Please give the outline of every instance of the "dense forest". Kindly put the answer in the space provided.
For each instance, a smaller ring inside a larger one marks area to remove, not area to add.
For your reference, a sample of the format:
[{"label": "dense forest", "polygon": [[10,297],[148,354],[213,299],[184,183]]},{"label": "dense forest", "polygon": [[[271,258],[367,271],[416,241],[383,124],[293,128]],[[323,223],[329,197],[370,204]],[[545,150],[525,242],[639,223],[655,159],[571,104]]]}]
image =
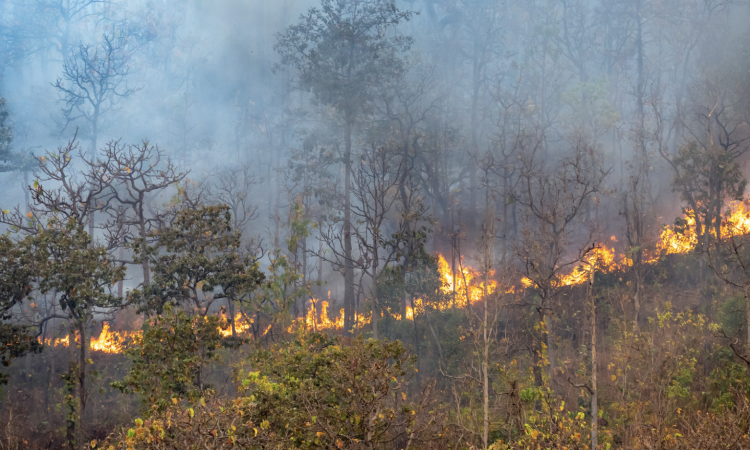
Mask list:
[{"label": "dense forest", "polygon": [[0,0],[0,449],[534,449],[750,449],[750,198],[746,199],[750,149],[750,2],[738,0]]}]

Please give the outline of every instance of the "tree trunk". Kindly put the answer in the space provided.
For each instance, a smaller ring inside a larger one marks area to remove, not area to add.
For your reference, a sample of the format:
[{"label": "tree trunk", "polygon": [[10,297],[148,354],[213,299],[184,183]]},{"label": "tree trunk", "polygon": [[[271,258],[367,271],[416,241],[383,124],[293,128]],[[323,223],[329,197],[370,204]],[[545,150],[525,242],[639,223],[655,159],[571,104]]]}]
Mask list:
[{"label": "tree trunk", "polygon": [[372,259],[373,257],[372,276],[372,286],[371,290],[372,294],[372,326],[373,338],[377,340],[378,338],[378,323],[379,315],[378,292],[377,288],[379,276],[378,268],[379,262],[379,254],[378,250],[379,244],[377,237],[374,241]]},{"label": "tree trunk", "polygon": [[[639,249],[635,255],[634,268],[635,280],[634,311],[634,331],[639,332],[639,316],[641,305],[643,289],[643,275],[642,250]],[[638,244],[640,247],[640,238]],[[640,221],[640,218],[636,219]]]},{"label": "tree trunk", "polygon": [[[490,189],[487,187],[486,192],[485,206],[486,212],[486,219],[483,227],[485,248],[483,250],[484,255],[483,268],[483,321],[482,325],[483,337],[482,372],[483,402],[483,449],[487,450],[489,443],[489,377],[488,373],[489,369],[490,334],[488,329],[489,325],[489,295],[488,290],[489,274],[491,270],[492,262],[493,239],[495,232],[494,209],[490,203]],[[471,306],[467,304],[467,308]]]},{"label": "tree trunk", "polygon": [[77,443],[79,449],[83,449],[83,423],[85,415],[86,401],[86,360],[88,343],[85,324],[82,322],[79,326],[80,341],[81,341],[79,356],[78,378],[79,386],[78,392],[79,404],[79,417]]},{"label": "tree trunk", "polygon": [[345,148],[344,163],[345,167],[344,206],[344,229],[345,273],[344,310],[345,314],[344,321],[344,334],[351,335],[353,326],[354,302],[354,270],[352,256],[351,215],[351,202],[350,198],[351,184],[351,158],[352,136],[352,119],[347,116],[345,134]]},{"label": "tree trunk", "polygon": [[594,287],[595,268],[592,264],[589,280],[589,298],[591,309],[591,361],[592,365],[591,380],[592,399],[591,402],[591,424],[592,428],[591,437],[591,449],[596,450],[598,443],[598,401],[597,378],[598,366],[597,361],[596,346],[597,342],[596,335],[596,317]]},{"label": "tree trunk", "polygon": [[66,438],[68,445],[71,449],[77,448],[77,438],[76,434],[77,430],[76,425],[78,422],[78,410],[76,407],[75,397],[76,385],[74,381],[75,377],[74,369],[75,365],[71,363],[67,374],[64,373],[66,397],[64,402],[67,408],[66,414]]},{"label": "tree trunk", "polygon": [[228,313],[231,327],[232,335],[233,339],[237,337],[236,325],[235,320],[235,312],[234,303],[231,298],[227,298],[228,309]]},{"label": "tree trunk", "polygon": [[483,337],[482,379],[483,389],[483,446],[484,450],[488,450],[489,422],[489,381],[488,377],[489,363],[489,346],[490,346],[488,330],[488,295],[487,291],[488,275],[488,270],[485,269],[483,294],[484,298]]},{"label": "tree trunk", "polygon": [[146,251],[147,242],[146,239],[147,232],[146,231],[146,223],[143,204],[144,200],[143,194],[141,194],[138,202],[139,208],[138,212],[139,216],[139,231],[142,248],[142,259],[141,263],[143,275],[143,286],[148,286],[150,283],[150,270],[148,258]]},{"label": "tree trunk", "polygon": [[554,386],[555,378],[555,363],[554,342],[554,338],[552,322],[553,319],[551,310],[544,313],[544,322],[546,333],[547,356],[548,356],[550,383],[550,387]]}]

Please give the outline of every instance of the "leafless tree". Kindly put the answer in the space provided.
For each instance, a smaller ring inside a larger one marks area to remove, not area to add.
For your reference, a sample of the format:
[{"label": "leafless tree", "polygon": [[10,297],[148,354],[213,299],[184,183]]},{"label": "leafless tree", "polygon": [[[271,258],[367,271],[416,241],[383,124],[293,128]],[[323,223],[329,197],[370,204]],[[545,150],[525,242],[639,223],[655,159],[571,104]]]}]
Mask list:
[{"label": "leafless tree", "polygon": [[[530,286],[540,299],[531,305],[537,310],[542,332],[546,336],[550,378],[554,382],[555,364],[553,318],[554,313],[551,301],[564,287],[560,277],[572,268],[579,260],[578,253],[573,249],[584,247],[592,238],[591,234],[581,230],[586,210],[591,199],[602,191],[604,181],[611,170],[604,169],[595,151],[584,142],[573,138],[570,148],[551,168],[538,158],[542,155],[534,148],[523,157],[519,187],[515,195],[519,203],[523,206],[521,214],[522,229],[514,251],[519,262],[521,275],[527,278]],[[538,359],[535,368],[535,383],[542,386],[541,363]],[[543,357],[541,338],[538,344],[536,359]]]}]

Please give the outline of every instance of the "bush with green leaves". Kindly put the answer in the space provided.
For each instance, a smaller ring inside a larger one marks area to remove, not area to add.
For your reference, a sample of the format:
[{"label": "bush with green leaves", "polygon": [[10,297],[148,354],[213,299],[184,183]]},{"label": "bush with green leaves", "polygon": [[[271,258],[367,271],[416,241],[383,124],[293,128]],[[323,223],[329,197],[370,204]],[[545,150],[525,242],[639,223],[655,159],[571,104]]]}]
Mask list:
[{"label": "bush with green leaves", "polygon": [[205,449],[242,448],[286,449],[293,448],[326,449],[365,449],[418,448],[428,442],[434,443],[444,436],[435,411],[430,411],[430,394],[434,383],[428,383],[422,390],[410,385],[414,359],[400,342],[377,341],[360,338],[349,341],[300,331],[294,341],[254,352],[249,361],[253,369],[241,378],[237,397],[233,399],[218,398],[212,395],[188,400],[175,397],[153,413],[148,422],[138,419],[136,427],[123,430],[113,441],[116,448],[132,450],[157,450],[169,448],[200,448]]},{"label": "bush with green leaves", "polygon": [[229,325],[223,318],[213,315],[206,316],[189,314],[182,310],[177,310],[167,307],[164,314],[153,319],[145,324],[142,335],[134,338],[125,351],[126,357],[130,359],[132,364],[127,375],[122,381],[114,382],[112,386],[126,393],[136,393],[141,395],[144,407],[144,412],[147,416],[164,411],[174,398],[199,399],[209,387],[204,380],[204,371],[209,364],[220,361],[219,349],[224,345],[234,344],[236,341],[224,337],[220,331],[228,329]]}]

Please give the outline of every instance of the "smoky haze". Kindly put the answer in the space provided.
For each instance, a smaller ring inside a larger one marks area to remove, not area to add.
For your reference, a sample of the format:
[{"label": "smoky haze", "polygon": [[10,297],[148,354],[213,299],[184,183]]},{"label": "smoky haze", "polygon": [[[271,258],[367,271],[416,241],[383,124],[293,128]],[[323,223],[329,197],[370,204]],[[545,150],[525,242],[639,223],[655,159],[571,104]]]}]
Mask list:
[{"label": "smoky haze", "polygon": [[0,0],[0,382],[0,436],[1,448],[33,448],[139,448],[626,448],[748,448],[750,349],[750,201],[746,197],[750,150],[750,0]]},{"label": "smoky haze", "polygon": [[[605,241],[622,251],[647,245],[690,204],[689,180],[672,181],[686,174],[680,151],[690,143],[717,143],[745,171],[749,116],[747,4],[720,0],[571,0],[549,1],[437,0],[396,2],[400,12],[417,12],[382,30],[384,38],[411,37],[411,42],[394,50],[401,68],[368,87],[350,122],[343,115],[346,108],[326,98],[300,65],[282,57],[284,34],[312,8],[321,6],[315,1],[186,1],[4,0],[0,6],[0,96],[5,97],[13,154],[39,156],[66,144],[75,134],[84,153],[112,142],[156,145],[187,176],[183,181],[206,204],[243,200],[232,207],[246,240],[264,251],[279,249],[292,253],[307,279],[328,284],[314,292],[362,308],[374,279],[373,264],[373,225],[386,235],[425,230],[425,251],[454,255],[463,240],[462,255],[482,259],[477,245],[488,223],[493,221],[494,266],[518,271],[532,257],[517,248],[519,243],[544,239],[557,257],[545,262],[550,270],[575,260],[584,244]],[[86,45],[92,52],[106,42],[105,35],[122,42],[115,55],[123,64],[111,97],[92,122],[93,107],[86,99],[70,100],[64,91],[74,84],[65,72]],[[35,168],[30,164],[0,173],[0,208],[25,212]],[[286,248],[292,222],[298,213],[315,226],[296,248]],[[154,193],[148,202],[154,211],[179,194],[175,184]],[[381,200],[368,191],[368,177],[395,180]],[[344,210],[352,210],[353,249],[345,249]],[[344,199],[347,158],[354,162],[352,192]],[[384,199],[391,203],[375,226],[371,208]],[[391,158],[382,174],[367,171],[379,158]],[[403,262],[403,253],[389,259],[381,254],[380,268]],[[105,218],[94,218],[99,239],[104,241]],[[401,212],[420,210],[417,219],[405,224]],[[347,156],[345,131],[351,125],[351,154]],[[143,281],[136,271],[128,275],[132,287]],[[387,148],[391,156],[378,155],[377,148]]]}]

